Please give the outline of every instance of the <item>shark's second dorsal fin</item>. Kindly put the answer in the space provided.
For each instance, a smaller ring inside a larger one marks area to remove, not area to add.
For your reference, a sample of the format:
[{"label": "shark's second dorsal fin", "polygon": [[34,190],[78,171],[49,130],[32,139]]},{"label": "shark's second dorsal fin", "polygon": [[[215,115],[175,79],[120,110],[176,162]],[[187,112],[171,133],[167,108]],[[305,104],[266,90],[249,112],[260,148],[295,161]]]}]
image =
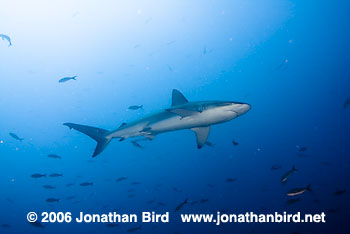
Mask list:
[{"label": "shark's second dorsal fin", "polygon": [[181,92],[176,89],[173,89],[172,94],[172,106],[182,105],[183,104],[188,103],[188,101]]},{"label": "shark's second dorsal fin", "polygon": [[128,123],[123,122],[119,127],[120,128],[126,125]]}]

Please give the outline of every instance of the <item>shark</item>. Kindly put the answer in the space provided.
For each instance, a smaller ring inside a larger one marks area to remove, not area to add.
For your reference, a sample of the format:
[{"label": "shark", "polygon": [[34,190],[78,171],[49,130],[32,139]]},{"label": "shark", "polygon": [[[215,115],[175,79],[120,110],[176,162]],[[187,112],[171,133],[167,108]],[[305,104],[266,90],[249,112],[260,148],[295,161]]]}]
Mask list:
[{"label": "shark", "polygon": [[183,94],[178,89],[173,89],[172,94],[172,103],[171,107],[129,123],[122,123],[117,129],[110,131],[103,129],[90,126],[72,123],[64,123],[63,125],[76,130],[94,139],[97,143],[95,150],[92,157],[95,157],[103,151],[114,138],[118,139],[122,141],[128,138],[139,137],[144,137],[152,141],[156,135],[167,132],[188,129],[192,130],[196,136],[198,150],[206,144],[211,126],[229,121],[248,112],[252,108],[249,104],[240,102],[224,101],[201,101],[189,102]]}]

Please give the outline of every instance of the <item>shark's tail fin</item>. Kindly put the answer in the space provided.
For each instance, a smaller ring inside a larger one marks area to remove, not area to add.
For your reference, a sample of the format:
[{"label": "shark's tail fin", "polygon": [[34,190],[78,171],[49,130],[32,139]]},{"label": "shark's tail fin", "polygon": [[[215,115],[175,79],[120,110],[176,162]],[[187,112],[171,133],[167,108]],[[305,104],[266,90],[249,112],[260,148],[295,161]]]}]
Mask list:
[{"label": "shark's tail fin", "polygon": [[94,127],[83,125],[76,124],[72,123],[64,123],[64,125],[69,127],[71,130],[72,128],[74,129],[85,134],[94,139],[97,143],[97,145],[94,152],[92,157],[96,157],[99,154],[107,147],[110,142],[112,138],[111,137],[107,137],[109,133],[109,131],[102,129]]}]

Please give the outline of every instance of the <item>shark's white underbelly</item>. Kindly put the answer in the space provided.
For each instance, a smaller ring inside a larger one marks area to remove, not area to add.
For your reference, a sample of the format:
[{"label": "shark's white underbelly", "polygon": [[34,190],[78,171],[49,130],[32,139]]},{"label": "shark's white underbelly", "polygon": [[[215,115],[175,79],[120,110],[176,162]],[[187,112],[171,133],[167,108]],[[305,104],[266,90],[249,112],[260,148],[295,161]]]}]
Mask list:
[{"label": "shark's white underbelly", "polygon": [[225,112],[218,113],[211,110],[207,110],[200,113],[190,116],[182,118],[182,117],[176,114],[167,111],[161,112],[151,116],[147,117],[126,125],[126,126],[116,130],[110,135],[113,137],[125,138],[142,136],[149,135],[155,135],[166,132],[178,130],[195,128],[208,126],[225,122],[237,117],[231,113]]}]

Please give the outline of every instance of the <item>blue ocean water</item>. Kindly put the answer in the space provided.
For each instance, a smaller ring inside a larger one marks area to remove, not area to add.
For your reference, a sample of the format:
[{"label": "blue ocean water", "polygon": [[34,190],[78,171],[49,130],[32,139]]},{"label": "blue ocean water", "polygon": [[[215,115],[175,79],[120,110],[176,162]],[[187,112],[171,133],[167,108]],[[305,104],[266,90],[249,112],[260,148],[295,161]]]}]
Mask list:
[{"label": "blue ocean water", "polygon": [[[0,144],[0,233],[127,233],[140,226],[136,233],[348,233],[349,207],[350,104],[346,104],[350,97],[349,47],[350,35],[350,1],[242,0],[227,1],[14,1],[5,0],[0,3],[0,33],[11,37],[12,46],[5,40],[0,40],[0,101],[1,105]],[[211,127],[208,141],[214,144],[198,150],[194,133],[189,130],[171,132],[158,135],[151,141],[138,141],[142,148],[135,147],[129,138],[121,142],[115,140],[97,157],[91,158],[96,143],[87,136],[62,125],[67,121],[111,130],[117,128],[121,123],[133,121],[170,106],[172,89],[179,89],[189,101],[212,100],[229,100],[248,103],[253,107],[249,112],[231,121]],[[96,213],[139,213],[145,211],[170,212],[170,223],[122,223],[113,227],[100,223],[79,224],[75,223],[52,223],[37,227],[30,224],[26,217],[28,212],[46,212]],[[218,211],[233,213],[255,212],[259,214],[279,212],[326,213],[326,223],[301,224],[289,223],[229,223],[218,226],[212,223],[181,223],[179,213],[214,213]],[[311,183],[312,192],[305,192],[295,204],[287,204],[287,191],[297,187],[304,187]],[[281,177],[294,166],[298,169],[285,183],[280,183]],[[59,78],[77,76],[77,80],[58,83]],[[174,209],[186,199],[190,201],[178,213]],[[132,105],[143,105],[143,109],[133,110],[127,108]],[[46,174],[41,178],[31,178],[32,174]],[[13,133],[25,140],[17,140],[8,134]],[[60,155],[61,159],[49,158],[50,154]],[[46,202],[48,198],[60,199],[53,203]],[[49,177],[52,173],[63,174],[59,177]],[[45,189],[43,185],[51,185],[55,189]],[[87,181],[93,186],[79,186]],[[117,182],[122,176],[128,179]]]}]

